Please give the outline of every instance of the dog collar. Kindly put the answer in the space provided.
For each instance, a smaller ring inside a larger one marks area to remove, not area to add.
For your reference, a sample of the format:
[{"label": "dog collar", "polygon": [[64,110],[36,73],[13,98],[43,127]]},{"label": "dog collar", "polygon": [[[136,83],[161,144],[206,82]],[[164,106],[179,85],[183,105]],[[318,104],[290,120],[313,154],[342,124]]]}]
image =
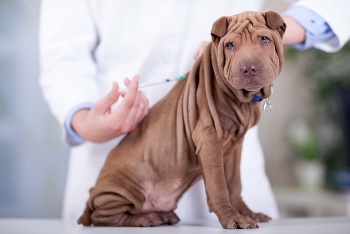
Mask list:
[{"label": "dog collar", "polygon": [[263,98],[256,95],[254,95],[252,99],[252,102],[260,102],[264,99]]},{"label": "dog collar", "polygon": [[[265,101],[264,105],[263,103],[263,108],[262,108],[265,112],[270,113],[271,113],[271,112],[273,108],[273,106],[270,101],[270,98],[267,98]],[[252,102],[257,103],[255,102],[260,102],[264,99],[263,98],[256,95],[254,95],[252,99]]]}]

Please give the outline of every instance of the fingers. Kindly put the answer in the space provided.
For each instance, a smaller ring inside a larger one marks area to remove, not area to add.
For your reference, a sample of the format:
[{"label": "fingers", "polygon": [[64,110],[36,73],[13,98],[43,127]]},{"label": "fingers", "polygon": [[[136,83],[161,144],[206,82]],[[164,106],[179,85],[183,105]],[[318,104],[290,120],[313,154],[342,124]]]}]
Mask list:
[{"label": "fingers", "polygon": [[122,127],[122,132],[125,133],[129,132],[135,129],[141,118],[144,107],[144,106],[143,102],[142,102],[139,94],[138,94],[133,105],[129,111],[127,116],[126,116],[124,120],[125,120]]},{"label": "fingers", "polygon": [[[129,86],[131,82],[129,78],[125,78],[124,81],[125,85],[128,87]],[[134,78],[135,78],[135,77],[134,76]]]},{"label": "fingers", "polygon": [[195,52],[194,55],[194,60],[197,60],[204,52],[207,46],[210,42],[208,41],[203,41],[199,46]]},{"label": "fingers", "polygon": [[147,115],[149,110],[148,105],[149,104],[147,99],[141,91],[138,91],[138,83],[139,77],[135,75],[131,81],[127,77],[124,81],[126,86],[128,86],[128,89],[124,96],[124,99],[119,106],[110,116],[110,123],[117,123],[117,129],[123,133],[127,133],[133,130],[142,119]]},{"label": "fingers", "polygon": [[[128,88],[131,82],[130,79],[126,77],[124,80],[125,85],[126,85]],[[138,84],[139,80],[139,76],[137,75],[136,75],[132,78],[132,81],[136,81]]]},{"label": "fingers", "polygon": [[140,90],[137,97],[137,102],[136,100],[134,107],[133,105],[134,111],[135,112],[130,112],[126,120],[125,125],[129,127],[130,131],[132,131],[142,120],[148,113],[149,110],[148,105],[148,100]]},{"label": "fingers", "polygon": [[124,81],[128,88],[124,96],[124,99],[120,106],[123,109],[130,110],[134,104],[136,96],[137,96],[138,92],[138,84],[139,78],[137,75],[133,77],[134,78],[130,81],[127,77]]},{"label": "fingers", "polygon": [[110,93],[106,94],[108,95],[96,102],[93,108],[96,112],[100,114],[108,112],[110,112],[110,109],[113,104],[117,101],[120,95],[119,91],[119,87],[117,83],[115,81],[112,85],[112,89]]},{"label": "fingers", "polygon": [[[134,75],[133,80],[125,79],[125,83],[128,87],[127,91],[123,92],[119,92],[119,87],[117,83],[112,83],[112,90],[103,98],[94,104],[94,106],[88,111],[82,112],[83,114],[85,132],[84,139],[94,142],[104,142],[125,133],[132,131],[137,125],[148,113],[148,101],[142,92],[138,90],[138,83],[139,77]],[[118,99],[122,95],[125,97],[115,111],[111,112],[111,107]],[[86,128],[87,125],[89,129]]]}]

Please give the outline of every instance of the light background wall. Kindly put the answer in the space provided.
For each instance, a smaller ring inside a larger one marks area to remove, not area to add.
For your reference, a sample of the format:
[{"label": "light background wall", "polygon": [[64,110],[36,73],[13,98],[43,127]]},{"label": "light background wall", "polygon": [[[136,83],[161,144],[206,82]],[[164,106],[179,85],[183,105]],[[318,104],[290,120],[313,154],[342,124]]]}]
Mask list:
[{"label": "light background wall", "polygon": [[[50,113],[47,106],[42,97],[41,91],[38,85],[39,66],[38,59],[38,40],[39,0],[0,0],[0,217],[60,217],[68,154],[68,149],[63,146],[60,137],[60,127]],[[285,68],[275,84],[272,99],[275,109],[271,114],[263,113],[260,125],[260,135],[266,158],[266,165],[267,173],[273,185],[282,185],[294,182],[292,167],[293,159],[285,140],[286,124],[293,119],[308,115],[311,103],[309,94],[299,70],[294,63],[286,62]],[[265,10],[283,11],[288,6],[285,2],[274,0],[267,0],[264,6]]]},{"label": "light background wall", "polygon": [[39,66],[38,59],[38,38],[39,0],[0,0],[0,217],[59,217],[61,213],[62,197],[64,188],[68,150],[62,144],[60,137],[60,129],[56,121],[52,116],[42,97],[41,91],[38,85]]},{"label": "light background wall", "polygon": [[[308,118],[311,114],[312,106],[311,94],[303,74],[303,69],[300,62],[290,61],[286,56],[284,69],[278,78],[274,83],[271,101],[274,106],[272,113],[267,113],[263,112],[261,120],[259,124],[260,130],[260,137],[266,160],[266,169],[268,177],[273,185],[283,185],[295,183],[294,174],[294,167],[295,157],[291,151],[289,146],[286,141],[287,135],[287,128],[290,122],[296,119]],[[286,1],[266,0],[263,9],[264,11],[273,10],[280,13],[287,9],[289,5]]]}]

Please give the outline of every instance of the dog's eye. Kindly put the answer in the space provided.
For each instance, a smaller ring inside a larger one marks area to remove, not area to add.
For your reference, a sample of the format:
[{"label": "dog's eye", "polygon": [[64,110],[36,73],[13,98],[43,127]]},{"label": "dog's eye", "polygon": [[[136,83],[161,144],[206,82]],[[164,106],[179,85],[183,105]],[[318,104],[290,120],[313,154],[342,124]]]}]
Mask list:
[{"label": "dog's eye", "polygon": [[230,50],[234,50],[235,48],[233,44],[234,43],[227,43],[225,46],[226,48]]},{"label": "dog's eye", "polygon": [[269,43],[270,41],[271,40],[267,37],[263,36],[261,38],[261,43],[266,44],[264,43]]}]

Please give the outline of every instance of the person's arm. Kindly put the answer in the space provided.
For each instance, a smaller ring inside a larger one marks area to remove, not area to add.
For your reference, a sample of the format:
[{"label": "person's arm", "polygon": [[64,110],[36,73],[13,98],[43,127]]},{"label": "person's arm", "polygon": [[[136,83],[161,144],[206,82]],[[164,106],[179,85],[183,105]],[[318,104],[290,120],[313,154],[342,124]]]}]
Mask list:
[{"label": "person's arm", "polygon": [[283,13],[284,20],[287,25],[287,29],[283,39],[283,43],[290,44],[295,48],[300,50],[304,50],[309,48],[315,45],[316,43],[323,42],[331,38],[336,37],[327,22],[322,17],[311,10],[304,7],[291,7],[290,9]]},{"label": "person's arm", "polygon": [[297,44],[304,43],[306,36],[306,31],[294,18],[287,16],[283,16],[284,22],[286,23],[287,27],[287,28],[282,40],[283,44]]},{"label": "person's arm", "polygon": [[[349,12],[350,6],[350,1],[346,0],[327,0],[323,1],[315,0],[301,0],[291,6],[283,15],[286,17],[290,17],[299,24],[306,30],[306,34],[304,42],[295,46],[298,49],[306,49],[312,46],[327,52],[337,52],[350,38],[350,28],[347,24],[350,20],[350,16]],[[293,29],[293,24],[287,25],[287,34],[289,25]]]},{"label": "person's arm", "polygon": [[[124,99],[120,104],[122,108],[118,108],[111,114],[110,107],[114,104],[121,94],[118,90],[118,86],[114,83],[112,91],[108,96],[98,101],[98,84],[96,80],[96,65],[94,61],[93,54],[98,42],[97,30],[94,25],[92,14],[87,1],[81,0],[69,1],[71,0],[49,1],[42,0],[41,8],[40,31],[40,54],[41,68],[40,83],[44,96],[53,114],[64,128],[66,142],[72,146],[80,144],[86,140],[96,142],[103,142],[133,129],[148,112],[148,101],[138,89],[137,78],[134,79],[125,95]],[[127,85],[131,82],[127,81]]]}]

